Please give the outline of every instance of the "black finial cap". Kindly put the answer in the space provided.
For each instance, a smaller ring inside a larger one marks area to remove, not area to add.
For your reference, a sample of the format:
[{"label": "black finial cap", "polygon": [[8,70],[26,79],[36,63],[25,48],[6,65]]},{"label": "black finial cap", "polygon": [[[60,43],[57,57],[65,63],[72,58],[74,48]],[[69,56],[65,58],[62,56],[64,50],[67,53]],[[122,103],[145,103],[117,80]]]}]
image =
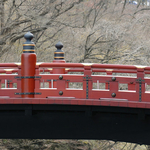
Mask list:
[{"label": "black finial cap", "polygon": [[63,44],[60,42],[59,42],[54,46],[58,49],[62,49],[63,48]]},{"label": "black finial cap", "polygon": [[23,53],[34,53],[35,52],[35,48],[34,50],[35,46],[34,42],[30,41],[33,39],[34,35],[32,33],[28,32],[24,35],[24,37],[26,40],[26,41],[23,45]]},{"label": "black finial cap", "polygon": [[31,32],[27,32],[24,36],[24,37],[27,41],[31,41],[32,40],[34,36]]},{"label": "black finial cap", "polygon": [[57,60],[64,60],[64,53],[62,49],[63,48],[63,44],[60,42],[59,42],[54,46],[58,49],[54,52],[54,59]]}]

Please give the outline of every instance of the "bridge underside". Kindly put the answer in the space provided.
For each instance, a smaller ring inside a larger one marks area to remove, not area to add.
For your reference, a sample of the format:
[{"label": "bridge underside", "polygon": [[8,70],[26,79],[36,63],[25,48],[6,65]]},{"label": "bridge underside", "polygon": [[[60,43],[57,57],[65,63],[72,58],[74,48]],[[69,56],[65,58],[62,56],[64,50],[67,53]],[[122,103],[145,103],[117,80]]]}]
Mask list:
[{"label": "bridge underside", "polygon": [[46,105],[34,104],[30,105],[28,104],[24,105],[14,104],[4,104],[0,106],[0,138],[4,138],[17,139],[17,138],[24,139],[97,139],[102,140],[100,139],[119,141],[123,141],[136,143],[143,144],[150,144],[150,138],[149,140],[150,132],[150,110],[148,109],[132,108],[97,106],[58,105]]}]

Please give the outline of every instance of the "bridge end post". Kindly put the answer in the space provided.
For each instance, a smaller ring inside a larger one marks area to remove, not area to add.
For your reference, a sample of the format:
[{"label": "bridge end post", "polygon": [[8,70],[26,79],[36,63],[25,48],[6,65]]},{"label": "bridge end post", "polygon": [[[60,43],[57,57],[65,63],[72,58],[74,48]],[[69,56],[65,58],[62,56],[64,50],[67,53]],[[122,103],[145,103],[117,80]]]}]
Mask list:
[{"label": "bridge end post", "polygon": [[[63,46],[64,45],[60,42],[59,42],[54,46],[58,49],[54,52],[54,58],[53,63],[65,63],[64,55],[64,51],[62,50]],[[65,68],[53,68],[53,69],[52,73],[55,74],[65,74]],[[53,86],[55,89],[57,86],[57,84],[55,80]]]},{"label": "bridge end post", "polygon": [[35,44],[31,41],[33,37],[34,37],[32,33],[29,32],[25,34],[24,37],[26,40],[26,41],[23,45],[23,52],[21,56],[21,93],[20,93],[22,98],[32,98],[34,97],[35,81],[34,77],[35,77],[36,58],[35,49],[34,50]]},{"label": "bridge end post", "polygon": [[[58,49],[54,52],[54,58],[53,63],[65,63],[64,55],[64,51],[62,50],[63,46],[64,45],[60,42],[59,42],[54,46]],[[53,69],[53,72],[58,73],[56,72],[61,73],[62,70],[62,74],[63,72],[64,74],[64,70],[57,69],[59,70],[57,70]]]}]

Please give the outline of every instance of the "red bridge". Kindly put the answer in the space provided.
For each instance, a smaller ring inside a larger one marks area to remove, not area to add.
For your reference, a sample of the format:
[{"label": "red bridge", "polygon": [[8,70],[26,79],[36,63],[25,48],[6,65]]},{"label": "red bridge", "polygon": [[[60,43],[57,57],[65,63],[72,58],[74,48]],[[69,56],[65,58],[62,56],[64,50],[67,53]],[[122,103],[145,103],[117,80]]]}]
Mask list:
[{"label": "red bridge", "polygon": [[64,56],[64,52],[61,50],[63,46],[60,42],[55,45],[57,49],[54,53],[54,61],[51,63],[36,63],[36,56],[34,48],[34,43],[30,41],[34,36],[29,32],[25,35],[26,41],[23,45],[23,52],[21,58],[21,63],[0,63],[0,70],[0,118],[1,122],[0,127],[0,138],[40,138],[63,139],[109,139],[107,140],[134,142],[142,144],[150,144],[150,140],[148,138],[150,134],[150,90],[149,92],[150,78],[147,77],[150,73],[150,67],[144,66],[123,65],[76,63],[65,63]]}]

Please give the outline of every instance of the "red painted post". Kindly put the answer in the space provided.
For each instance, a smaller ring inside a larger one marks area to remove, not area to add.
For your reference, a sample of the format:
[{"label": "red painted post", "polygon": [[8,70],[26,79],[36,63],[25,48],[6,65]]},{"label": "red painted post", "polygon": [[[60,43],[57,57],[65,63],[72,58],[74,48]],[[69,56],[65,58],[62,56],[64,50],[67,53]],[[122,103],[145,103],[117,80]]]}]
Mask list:
[{"label": "red painted post", "polygon": [[137,76],[136,83],[137,81],[136,86],[136,91],[138,95],[139,99],[139,102],[144,101],[145,88],[145,84],[144,75],[145,75],[144,71],[144,67],[137,67]]},{"label": "red painted post", "polygon": [[[35,78],[35,88],[34,92],[37,93],[35,92],[39,93],[40,87],[40,78]],[[39,76],[40,75],[40,71],[38,63],[36,66],[35,72],[35,76]],[[38,95],[33,96],[36,98],[39,98],[41,96],[37,94]]]},{"label": "red painted post", "polygon": [[[62,50],[63,46],[64,45],[60,42],[59,42],[54,46],[58,49],[54,52],[54,58],[53,63],[65,63],[64,56],[64,51]],[[53,68],[53,74],[65,74],[65,68]],[[53,88],[56,88],[57,87],[57,83],[55,80],[53,83]]]},{"label": "red painted post", "polygon": [[85,63],[84,67],[84,71],[83,84],[83,90],[85,94],[84,97],[86,99],[92,98],[92,92],[91,94],[93,86],[92,83],[92,79],[91,75],[92,75],[91,65],[86,65]]},{"label": "red painted post", "polygon": [[136,89],[135,86],[136,84],[134,82],[130,82],[129,84],[128,82],[128,90],[135,90]]},{"label": "red painted post", "polygon": [[26,36],[24,36],[27,41],[23,44],[23,52],[21,56],[21,92],[22,98],[32,98],[34,97],[35,81],[34,77],[35,77],[36,58],[35,49],[34,51],[35,44],[32,42],[31,41],[33,37],[33,34],[29,32],[24,35]]},{"label": "red painted post", "polygon": [[[5,88],[13,88],[13,82],[11,80],[7,80],[7,86],[6,84],[7,87]],[[12,69],[8,70],[10,69],[7,70],[6,68],[6,74],[12,74]]]},{"label": "red painted post", "polygon": [[[107,74],[108,75],[112,75],[113,71],[113,69],[105,69]],[[106,82],[105,85],[105,89],[109,89],[109,82]]]},{"label": "red painted post", "polygon": [[[16,81],[17,79],[16,84],[17,82],[17,92],[15,93],[21,93],[21,78],[17,78]],[[17,64],[18,68],[18,76],[21,76],[21,63]],[[15,97],[20,98],[20,95],[16,95]]]}]

